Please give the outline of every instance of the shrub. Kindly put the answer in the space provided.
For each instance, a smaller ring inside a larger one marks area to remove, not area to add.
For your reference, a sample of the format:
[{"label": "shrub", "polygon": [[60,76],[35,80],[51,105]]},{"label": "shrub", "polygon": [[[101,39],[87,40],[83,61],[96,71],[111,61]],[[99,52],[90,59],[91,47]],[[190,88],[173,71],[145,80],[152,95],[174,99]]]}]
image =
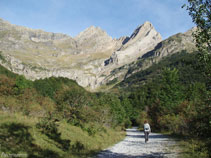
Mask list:
[{"label": "shrub", "polygon": [[161,130],[166,131],[170,131],[174,133],[175,134],[187,134],[188,130],[188,127],[185,120],[184,119],[184,118],[179,115],[171,114],[166,114],[168,115],[161,116],[159,120],[161,128]]},{"label": "shrub", "polygon": [[55,91],[54,86],[51,82],[48,82],[48,79],[43,79],[45,80],[37,80],[34,82],[34,86],[35,88],[41,95],[50,97],[51,98],[55,97],[54,96]]},{"label": "shrub", "polygon": [[15,84],[15,80],[12,78],[10,78],[4,75],[0,75],[0,94],[10,96],[8,95],[13,95],[15,94],[14,90]]},{"label": "shrub", "polygon": [[132,121],[131,123],[130,119],[126,119],[125,123],[124,124],[125,128],[130,128],[132,125]]},{"label": "shrub", "polygon": [[17,93],[22,93],[24,89],[31,87],[32,87],[32,82],[26,79],[24,76],[21,75],[16,78],[16,83],[15,84]]}]

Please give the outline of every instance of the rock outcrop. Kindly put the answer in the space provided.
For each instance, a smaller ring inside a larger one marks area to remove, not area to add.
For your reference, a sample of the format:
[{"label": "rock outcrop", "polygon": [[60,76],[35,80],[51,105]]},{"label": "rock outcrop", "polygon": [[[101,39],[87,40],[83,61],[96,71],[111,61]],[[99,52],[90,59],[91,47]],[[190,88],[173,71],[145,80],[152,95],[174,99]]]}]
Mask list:
[{"label": "rock outcrop", "polygon": [[137,28],[130,37],[131,38],[126,38],[126,40],[119,50],[115,51],[109,59],[105,61],[105,65],[111,64],[115,64],[121,66],[125,64],[129,63],[133,61],[147,52],[153,49],[158,43],[162,41],[162,37],[161,36],[154,28],[150,22],[145,22],[145,23]]},{"label": "rock outcrop", "polygon": [[117,43],[118,41],[113,40],[107,33],[100,28],[98,27],[92,26],[86,29],[86,30],[82,32],[74,38],[77,42],[78,48],[82,51],[80,52],[87,53],[97,53],[101,52],[102,53],[111,52],[117,49],[118,48],[115,46],[119,45]]}]

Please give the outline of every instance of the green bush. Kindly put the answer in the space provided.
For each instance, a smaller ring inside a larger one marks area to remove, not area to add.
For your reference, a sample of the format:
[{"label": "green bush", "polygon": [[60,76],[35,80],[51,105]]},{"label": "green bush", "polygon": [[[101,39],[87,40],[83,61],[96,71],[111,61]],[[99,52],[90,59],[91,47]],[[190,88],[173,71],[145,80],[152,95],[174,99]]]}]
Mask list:
[{"label": "green bush", "polygon": [[126,119],[124,124],[125,128],[130,128],[132,125],[132,121],[131,123],[130,119]]},{"label": "green bush", "polygon": [[32,87],[32,82],[31,81],[26,79],[24,76],[20,75],[21,76],[17,76],[15,85],[16,87],[16,89],[15,89],[18,94],[23,92],[25,90],[23,89],[30,88]]},{"label": "green bush", "polygon": [[5,75],[0,75],[0,94],[3,95],[9,96],[12,95],[12,97],[15,93],[15,89],[14,91],[15,87],[15,80],[12,78],[10,78]]},{"label": "green bush", "polygon": [[56,91],[60,87],[58,82],[57,82],[55,78],[51,78],[47,79],[37,80],[34,82],[34,86],[35,88],[41,95],[46,96],[47,96],[53,99]]},{"label": "green bush", "polygon": [[182,135],[181,134],[185,135],[189,134],[187,133],[188,131],[188,126],[186,122],[185,118],[184,118],[179,115],[171,114],[166,114],[168,115],[161,116],[159,120],[161,128],[161,130],[166,131],[170,131],[174,133],[174,134],[178,134]]}]

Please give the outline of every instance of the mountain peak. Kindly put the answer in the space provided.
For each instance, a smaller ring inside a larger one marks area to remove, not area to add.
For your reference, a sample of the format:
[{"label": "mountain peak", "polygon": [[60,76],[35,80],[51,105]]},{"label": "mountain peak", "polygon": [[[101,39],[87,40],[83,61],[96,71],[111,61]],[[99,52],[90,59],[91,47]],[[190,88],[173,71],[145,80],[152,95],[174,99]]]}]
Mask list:
[{"label": "mountain peak", "polygon": [[90,32],[97,31],[104,31],[99,27],[97,27],[93,25],[84,30],[84,32],[87,31],[92,31]]},{"label": "mountain peak", "polygon": [[148,21],[145,21],[144,24],[143,24],[139,27],[153,27],[152,23]]},{"label": "mountain peak", "polygon": [[132,39],[136,37],[138,35],[143,36],[143,34],[149,32],[151,30],[155,30],[152,24],[148,21],[145,22],[145,23],[137,27],[133,33],[130,37]]},{"label": "mountain peak", "polygon": [[85,36],[85,37],[90,36],[95,34],[99,35],[103,35],[108,34],[106,32],[99,27],[93,26],[91,26],[85,29],[85,30],[81,32],[75,37],[76,39],[81,38]]},{"label": "mountain peak", "polygon": [[137,27],[131,35],[130,38],[129,38],[123,43],[123,47],[120,49],[124,49],[138,42],[145,43],[144,46],[146,43],[147,42],[156,43],[161,41],[162,39],[161,34],[156,31],[152,24],[148,21],[145,22],[145,23]]},{"label": "mountain peak", "polygon": [[115,43],[109,35],[103,30],[99,27],[93,26],[91,26],[89,27],[80,33],[74,38],[76,41],[78,45],[83,51],[83,53],[102,52],[110,51],[115,47]]}]

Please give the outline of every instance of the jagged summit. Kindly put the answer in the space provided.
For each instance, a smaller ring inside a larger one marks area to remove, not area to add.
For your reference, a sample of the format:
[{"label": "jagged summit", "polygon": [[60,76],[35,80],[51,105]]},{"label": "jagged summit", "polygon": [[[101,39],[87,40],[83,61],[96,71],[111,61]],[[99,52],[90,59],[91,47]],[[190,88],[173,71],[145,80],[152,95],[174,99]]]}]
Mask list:
[{"label": "jagged summit", "polygon": [[87,28],[83,31],[78,34],[75,38],[77,41],[77,39],[86,38],[94,35],[97,36],[108,36],[106,32],[99,27],[93,26],[91,26]]},{"label": "jagged summit", "polygon": [[104,52],[108,52],[115,49],[115,43],[111,36],[110,36],[103,30],[99,27],[91,26],[80,33],[74,38],[77,42],[78,46],[82,51],[84,53],[94,53],[99,52],[97,53]]},{"label": "jagged summit", "polygon": [[[128,47],[128,46],[132,45],[138,41],[151,40],[155,39],[153,40],[155,41],[160,40],[161,42],[162,38],[160,34],[161,33],[158,33],[150,22],[146,21],[143,25],[141,25],[135,29],[135,30],[131,35],[129,41],[124,44],[123,49]],[[152,39],[150,38],[155,37]]]},{"label": "jagged summit", "polygon": [[161,37],[160,33],[157,32],[151,23],[147,21],[136,29],[135,30],[129,38],[127,37],[123,39],[125,40],[121,43],[123,44],[117,51],[113,53],[111,57],[106,61],[106,65],[108,65],[107,63],[112,63],[120,66],[132,61],[136,60],[136,59],[154,48],[158,43],[162,41],[162,37]]},{"label": "jagged summit", "polygon": [[148,33],[144,30],[147,30],[154,29],[153,25],[148,21],[147,20],[144,24],[137,27],[130,37],[132,39],[133,39],[138,36],[143,36],[142,32],[143,34],[143,32],[146,33]]}]

